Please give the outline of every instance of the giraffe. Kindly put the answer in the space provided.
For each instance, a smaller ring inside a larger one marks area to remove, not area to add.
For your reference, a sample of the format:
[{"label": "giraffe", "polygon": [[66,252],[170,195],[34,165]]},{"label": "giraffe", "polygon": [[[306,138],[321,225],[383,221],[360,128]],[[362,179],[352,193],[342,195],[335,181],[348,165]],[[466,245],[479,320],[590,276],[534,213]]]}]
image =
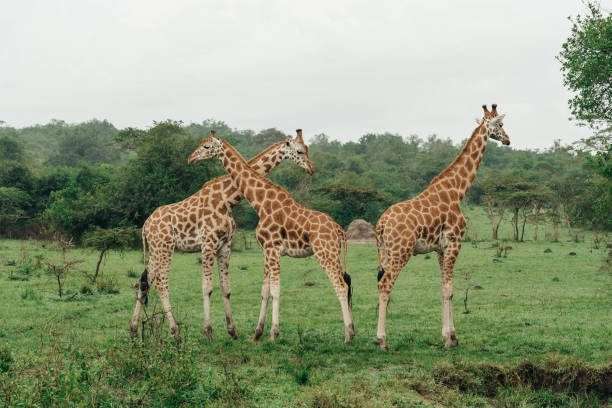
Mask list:
[{"label": "giraffe", "polygon": [[[270,340],[275,340],[279,334],[280,262],[280,257],[284,255],[292,257],[306,257],[314,255],[320,265],[326,272],[340,303],[344,325],[345,342],[350,342],[354,335],[351,300],[351,277],[346,271],[345,259],[347,248],[346,237],[343,229],[326,214],[306,208],[295,201],[287,191],[264,178],[251,168],[232,145],[211,135],[202,141],[199,148],[195,150],[189,160],[194,161],[209,159],[215,157],[219,159],[237,187],[259,216],[259,221],[256,231],[256,237],[263,250],[265,259],[259,318],[253,340],[258,341],[263,333],[270,295],[272,299],[272,322],[270,332]],[[303,132],[298,129],[298,136]]]},{"label": "giraffe", "polygon": [[454,264],[459,253],[466,223],[460,208],[460,203],[473,181],[485,151],[487,141],[489,137],[507,145],[511,142],[503,127],[503,116],[497,114],[497,105],[493,103],[491,112],[483,105],[484,115],[456,159],[444,170],[432,180],[428,187],[415,198],[392,205],[381,216],[377,224],[376,229],[379,263],[378,282],[379,300],[377,342],[384,351],[387,347],[385,329],[386,311],[391,291],[398,276],[412,255],[421,254],[436,251],[441,272],[442,322],[442,336],[446,347],[454,347],[458,345],[452,315],[453,277]]},{"label": "giraffe", "polygon": [[[212,329],[210,311],[210,299],[212,291],[212,269],[215,257],[217,261],[228,334],[233,338],[237,338],[230,302],[230,285],[228,265],[235,226],[231,211],[233,206],[240,202],[242,195],[232,183],[230,177],[226,175],[210,180],[196,193],[182,201],[157,208],[144,223],[142,230],[143,248],[146,268],[140,279],[137,296],[130,325],[131,334],[136,336],[142,307],[146,302],[150,282],[156,287],[172,334],[178,339],[179,335],[178,325],[172,314],[169,296],[168,277],[174,250],[189,252],[201,251],[202,265],[202,285],[204,314],[203,333],[207,338],[212,338]],[[249,161],[255,172],[263,177],[284,160],[292,160],[311,175],[313,171],[313,166],[308,156],[307,148],[301,136],[274,143]],[[147,243],[150,252],[147,265]]]}]

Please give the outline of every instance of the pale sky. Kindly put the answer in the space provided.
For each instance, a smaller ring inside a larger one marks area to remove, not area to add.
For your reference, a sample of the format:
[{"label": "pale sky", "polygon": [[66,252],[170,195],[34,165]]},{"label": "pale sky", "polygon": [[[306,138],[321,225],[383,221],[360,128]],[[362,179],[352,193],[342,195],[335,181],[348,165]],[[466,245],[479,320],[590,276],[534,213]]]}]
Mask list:
[{"label": "pale sky", "polygon": [[[118,127],[151,125],[153,121],[169,118],[190,123],[213,117],[237,128],[261,129],[276,127],[288,133],[301,126],[308,137],[321,132],[341,141],[354,140],[368,132],[393,132],[425,136],[434,133],[457,142],[469,136],[483,103],[498,103],[500,111],[507,114],[505,125],[515,148],[540,148],[550,146],[555,138],[570,143],[590,133],[568,121],[567,92],[563,87],[556,57],[571,25],[565,18],[585,9],[578,0],[535,1],[515,0],[457,1],[445,0],[314,1],[93,0],[19,1],[3,2],[0,17],[0,119],[17,128],[57,118],[76,123],[93,118],[108,119]],[[609,10],[611,0],[601,2]]]}]

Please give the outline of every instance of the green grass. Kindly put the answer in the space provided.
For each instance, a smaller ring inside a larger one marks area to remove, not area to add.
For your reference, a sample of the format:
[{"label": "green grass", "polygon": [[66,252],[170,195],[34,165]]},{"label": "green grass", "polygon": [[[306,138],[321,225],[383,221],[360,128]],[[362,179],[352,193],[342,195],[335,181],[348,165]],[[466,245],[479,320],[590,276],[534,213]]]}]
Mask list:
[{"label": "green grass", "polygon": [[[612,344],[610,271],[600,270],[607,249],[593,249],[588,233],[584,243],[514,242],[507,258],[496,258],[492,242],[465,243],[456,268],[454,308],[460,346],[452,351],[442,348],[439,275],[436,258],[414,257],[400,276],[392,294],[387,329],[390,352],[380,352],[373,343],[376,327],[376,251],[372,245],[350,245],[348,264],[354,287],[354,316],[357,334],[353,344],[344,346],[340,309],[328,280],[314,259],[283,259],[281,281],[281,336],[274,344],[265,339],[257,345],[250,340],[258,317],[263,261],[259,248],[234,253],[231,262],[232,304],[240,339],[232,342],[225,332],[223,309],[218,286],[213,293],[214,341],[202,338],[202,303],[199,265],[194,254],[176,254],[170,279],[172,304],[185,340],[179,347],[170,339],[166,322],[149,323],[153,335],[135,342],[129,341],[128,324],[133,304],[134,271],[142,271],[141,253],[111,254],[104,267],[103,279],[120,292],[90,285],[78,270],[67,276],[64,300],[57,297],[55,280],[35,266],[37,254],[53,260],[58,254],[49,243],[0,240],[0,406],[176,406],[193,404],[200,406],[322,407],[503,406],[601,406],[610,390],[600,385],[611,372],[610,363]],[[77,268],[93,270],[97,254],[77,248],[69,256],[85,260]],[[472,212],[480,238],[488,237],[488,230],[479,213]],[[468,283],[482,288],[469,291],[469,314],[464,314],[463,295]],[[160,311],[157,295],[153,291],[148,312]],[[21,258],[31,259],[25,268]]]}]

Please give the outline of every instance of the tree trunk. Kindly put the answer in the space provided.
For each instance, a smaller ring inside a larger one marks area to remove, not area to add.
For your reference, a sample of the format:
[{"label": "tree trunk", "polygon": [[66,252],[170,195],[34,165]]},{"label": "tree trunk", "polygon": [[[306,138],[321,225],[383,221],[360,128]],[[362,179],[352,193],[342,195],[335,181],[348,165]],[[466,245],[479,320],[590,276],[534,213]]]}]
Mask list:
[{"label": "tree trunk", "polygon": [[513,235],[514,241],[519,241],[519,225],[518,227],[519,221],[519,208],[514,208],[513,211],[513,216],[512,220],[513,228]]},{"label": "tree trunk", "polygon": [[62,283],[59,275],[56,275],[58,286],[58,293],[60,298],[62,298],[63,293],[62,288]]},{"label": "tree trunk", "polygon": [[527,219],[527,215],[526,210],[524,210],[522,223],[522,227],[520,241],[523,242],[524,242],[524,238],[525,230]]},{"label": "tree trunk", "polygon": [[93,277],[92,278],[92,284],[95,284],[97,280],[97,278],[99,274],[101,264],[105,255],[107,251],[107,249],[105,249],[100,252],[99,257],[97,261],[95,273]]}]

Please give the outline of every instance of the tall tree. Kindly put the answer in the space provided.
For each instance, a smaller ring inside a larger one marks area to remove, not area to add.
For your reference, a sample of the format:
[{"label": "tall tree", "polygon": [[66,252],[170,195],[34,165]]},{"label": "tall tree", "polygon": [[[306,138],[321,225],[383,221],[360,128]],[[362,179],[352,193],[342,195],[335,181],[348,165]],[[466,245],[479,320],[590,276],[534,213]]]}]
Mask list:
[{"label": "tall tree", "polygon": [[595,128],[608,126],[612,121],[612,15],[601,8],[600,4],[592,1],[587,3],[587,10],[585,14],[568,18],[572,24],[570,36],[562,46],[558,59],[561,63],[561,68],[565,86],[574,94],[568,102],[574,119]]}]

